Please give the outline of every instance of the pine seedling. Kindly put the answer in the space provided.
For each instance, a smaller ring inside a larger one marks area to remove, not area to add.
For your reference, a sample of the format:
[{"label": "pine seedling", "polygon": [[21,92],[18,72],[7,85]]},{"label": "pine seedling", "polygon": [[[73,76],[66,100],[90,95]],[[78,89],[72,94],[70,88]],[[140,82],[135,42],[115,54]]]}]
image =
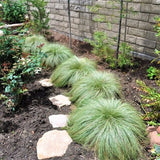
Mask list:
[{"label": "pine seedling", "polygon": [[55,86],[59,87],[70,86],[77,82],[79,80],[83,77],[89,75],[87,74],[94,72],[96,68],[96,63],[86,58],[79,58],[75,56],[74,56],[63,63],[57,67],[53,73],[52,73],[51,77],[51,81]]},{"label": "pine seedling", "polygon": [[83,145],[88,148],[94,150],[100,160],[138,160],[139,156],[141,156],[142,147],[141,145],[145,139],[146,131],[145,126],[143,122],[135,109],[127,103],[123,103],[119,100],[99,98],[95,100],[90,100],[83,102],[81,107],[79,107],[71,113],[68,124],[68,131],[70,135],[74,141]]}]

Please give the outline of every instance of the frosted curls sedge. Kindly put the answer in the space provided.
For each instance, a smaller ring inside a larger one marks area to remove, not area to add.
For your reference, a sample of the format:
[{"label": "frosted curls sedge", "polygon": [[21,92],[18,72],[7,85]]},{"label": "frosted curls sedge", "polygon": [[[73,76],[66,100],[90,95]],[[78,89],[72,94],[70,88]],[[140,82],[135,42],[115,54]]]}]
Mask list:
[{"label": "frosted curls sedge", "polygon": [[3,36],[4,34],[2,30],[0,30],[0,36]]}]

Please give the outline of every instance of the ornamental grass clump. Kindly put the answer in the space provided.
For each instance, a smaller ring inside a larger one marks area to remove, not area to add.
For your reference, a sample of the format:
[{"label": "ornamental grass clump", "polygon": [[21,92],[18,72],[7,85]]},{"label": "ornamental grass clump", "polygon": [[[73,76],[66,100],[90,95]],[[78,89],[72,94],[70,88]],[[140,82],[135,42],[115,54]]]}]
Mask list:
[{"label": "ornamental grass clump", "polygon": [[86,58],[79,58],[75,56],[74,56],[63,63],[57,67],[53,73],[52,73],[51,77],[51,81],[55,86],[59,87],[70,86],[74,84],[75,82],[79,81],[82,77],[86,76],[90,73],[91,73],[96,70],[96,63]]},{"label": "ornamental grass clump", "polygon": [[71,90],[69,93],[70,98],[71,96],[71,101],[77,103],[75,104],[79,104],[83,101],[87,99],[95,98],[99,97],[108,98],[120,98],[121,96],[121,86],[119,81],[114,74],[106,72],[96,71],[95,71],[88,75],[88,76],[83,78],[79,81],[73,85]]},{"label": "ornamental grass clump", "polygon": [[44,37],[40,35],[32,35],[34,36],[26,37],[25,41],[23,45],[23,52],[28,53],[35,53],[37,51],[37,47],[39,47],[45,44],[47,44],[47,42],[45,38],[46,37]]},{"label": "ornamental grass clump", "polygon": [[47,56],[44,60],[44,64],[48,67],[54,68],[56,66],[60,64],[73,56],[73,54],[71,50],[65,46],[60,44],[49,44],[45,45],[42,49],[42,53],[43,52],[47,54]]},{"label": "ornamental grass clump", "polygon": [[90,100],[83,102],[82,107],[78,108],[72,112],[69,118],[68,127],[68,131],[73,140],[81,144],[90,149],[94,150],[99,159],[100,160],[137,160],[140,155],[141,157],[142,146],[140,145],[144,142],[146,133],[145,126],[143,122],[138,114],[136,110],[127,103],[123,103],[119,100],[99,98],[95,100]]}]

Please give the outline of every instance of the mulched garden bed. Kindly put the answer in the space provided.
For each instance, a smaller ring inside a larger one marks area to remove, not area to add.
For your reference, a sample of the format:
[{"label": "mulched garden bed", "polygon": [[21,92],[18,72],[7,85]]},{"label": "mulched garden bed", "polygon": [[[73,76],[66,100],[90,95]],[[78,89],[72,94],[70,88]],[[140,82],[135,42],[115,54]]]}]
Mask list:
[{"label": "mulched garden bed", "polygon": [[[45,88],[40,86],[37,82],[38,79],[47,78],[51,75],[51,71],[43,71],[41,75],[37,75],[34,80],[33,80],[27,85],[29,92],[23,96],[23,99],[17,111],[13,112],[7,110],[6,107],[0,104],[0,157],[1,160],[37,160],[36,147],[37,142],[40,137],[46,132],[52,130],[52,127],[49,122],[48,117],[54,114],[69,114],[71,110],[70,107],[63,107],[59,109],[51,103],[47,98],[52,95],[64,94],[69,89],[65,88],[61,89],[53,87]],[[144,61],[137,59],[139,66],[132,69],[128,69],[123,71],[119,70],[113,70],[109,69],[105,62],[99,60],[98,57],[94,56],[91,52],[91,47],[83,42],[81,42],[74,40],[73,43],[73,50],[77,56],[83,56],[87,57],[91,59],[98,60],[98,67],[100,70],[104,70],[112,72],[116,74],[119,78],[122,86],[122,90],[126,101],[131,103],[138,111],[142,112],[140,105],[141,102],[140,93],[137,88],[136,81],[138,79],[145,81],[147,85],[155,86],[154,81],[147,79],[146,74],[146,70],[150,64],[148,61]],[[51,158],[53,160],[95,160],[94,153],[85,149],[80,145],[73,142],[69,147],[66,153],[63,157]],[[59,36],[56,40],[62,43],[68,42],[67,38]],[[144,160],[147,160],[146,155],[149,159],[151,153],[147,152],[148,146],[145,146],[146,152],[144,154]]]}]

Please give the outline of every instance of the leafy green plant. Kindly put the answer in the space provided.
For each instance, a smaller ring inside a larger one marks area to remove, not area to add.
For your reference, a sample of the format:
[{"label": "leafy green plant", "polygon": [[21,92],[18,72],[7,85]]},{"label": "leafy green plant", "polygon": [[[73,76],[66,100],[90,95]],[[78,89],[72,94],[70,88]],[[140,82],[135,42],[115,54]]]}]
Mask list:
[{"label": "leafy green plant", "polygon": [[158,69],[156,67],[150,66],[147,70],[147,77],[150,79],[155,79],[158,75],[160,73]]},{"label": "leafy green plant", "polygon": [[114,55],[112,55],[106,58],[106,61],[112,69],[118,68],[117,67],[122,69],[130,67],[133,67],[134,65],[133,61],[133,57],[130,54],[130,53],[132,50],[132,49],[127,43],[123,42],[120,45],[120,52],[117,60]]},{"label": "leafy green plant", "polygon": [[154,160],[160,160],[160,146],[155,144],[153,149],[151,150],[152,158],[154,158]]},{"label": "leafy green plant", "polygon": [[43,60],[45,65],[48,67],[54,68],[55,66],[60,65],[60,64],[73,56],[73,54],[71,50],[63,45],[59,44],[46,44],[42,49],[43,52],[46,53],[47,57]]},{"label": "leafy green plant", "polygon": [[37,51],[37,46],[39,46],[43,44],[47,44],[47,42],[45,38],[43,36],[39,35],[31,35],[33,36],[26,37],[23,45],[23,52],[28,53],[33,53]]},{"label": "leafy green plant", "polygon": [[96,63],[86,58],[79,58],[75,56],[71,58],[64,62],[56,68],[54,72],[53,72],[51,76],[51,80],[54,85],[58,87],[63,87],[68,85],[69,86],[73,85],[75,82],[79,81],[82,77],[86,76],[90,73],[92,73],[96,68]]},{"label": "leafy green plant", "polygon": [[4,90],[5,95],[1,98],[5,98],[5,99],[4,103],[10,108],[13,110],[15,110],[15,109],[21,101],[23,93],[27,91],[26,85],[27,83],[30,79],[32,77],[37,73],[35,72],[41,71],[41,61],[44,56],[44,55],[41,51],[41,47],[40,45],[37,49],[37,52],[33,53],[31,53],[28,57],[19,59],[18,60],[15,64],[14,62],[12,69],[10,69],[8,73],[4,75],[1,79],[3,82],[2,84],[5,88],[5,92]]},{"label": "leafy green plant", "polygon": [[[144,119],[147,120],[153,120],[157,121],[159,119],[160,115],[160,91],[155,88],[150,87],[148,86],[142,81],[137,80],[137,84],[139,85],[140,89],[140,90],[145,94],[141,95],[143,103],[140,105],[142,106],[145,113]],[[157,84],[160,88],[160,83],[157,82]],[[150,110],[148,109],[144,109],[146,108],[150,108]]]},{"label": "leafy green plant", "polygon": [[123,103],[119,100],[110,99],[106,100],[107,99],[97,98],[99,99],[85,101],[82,105],[83,106],[78,108],[72,112],[69,118],[68,128],[68,132],[74,141],[83,145],[88,148],[93,149],[96,153],[99,159],[100,160],[129,160],[133,159],[134,160],[139,158],[142,154],[141,152],[142,148],[141,144],[145,138],[146,132],[145,125],[136,111],[136,110],[127,103]]},{"label": "leafy green plant", "polygon": [[93,40],[86,39],[85,41],[89,43],[92,47],[93,45],[93,50],[92,52],[96,55],[102,57],[100,58],[105,58],[111,54],[112,52],[113,54],[113,50],[111,48],[112,43],[113,43],[110,38],[108,38],[106,34],[104,32],[100,31],[95,31],[97,32],[94,32],[93,36]]},{"label": "leafy green plant", "polygon": [[24,22],[25,20],[25,16],[27,13],[27,9],[23,2],[19,1],[7,0],[3,1],[2,0],[3,10],[3,18],[6,22],[11,23],[17,23]]},{"label": "leafy green plant", "polygon": [[[158,16],[154,18],[156,22],[155,26],[154,24],[154,29],[157,33],[156,32],[156,36],[160,38],[160,16],[159,18]],[[152,61],[156,61],[157,59],[157,64],[160,64],[160,51],[157,49],[155,49],[155,53],[157,57],[158,58],[156,58]]]},{"label": "leafy green plant", "polygon": [[3,36],[0,36],[0,45],[1,43],[0,48],[0,75],[5,73],[8,72],[9,69],[12,68],[13,64],[14,63],[19,59],[22,53],[22,46],[23,40],[22,36],[16,35],[18,36],[12,35],[11,34],[15,31],[10,31],[6,29],[3,29]]},{"label": "leafy green plant", "polygon": [[[146,85],[145,82],[137,80],[137,85],[138,83],[140,90],[145,94],[141,95],[142,99],[142,103],[141,105],[145,113],[144,118],[146,120],[152,121],[159,122],[160,114],[160,69],[156,68],[150,68],[148,71],[148,76],[151,78],[153,78],[156,73],[156,79],[155,81],[157,85],[157,88],[151,87]],[[155,31],[157,31],[157,35],[156,36],[160,37],[160,19],[159,17],[155,17],[156,23],[155,27],[154,25]],[[156,48],[155,50],[155,54],[158,56],[151,62],[156,61],[157,61],[157,64],[160,64],[160,59],[159,61],[160,55],[160,50],[159,52]]]},{"label": "leafy green plant", "polygon": [[117,97],[115,98],[121,97],[121,86],[118,80],[114,74],[105,72],[95,71],[73,84],[71,91],[69,93],[72,102],[76,102],[78,104],[82,103],[83,101],[87,99],[91,99],[99,97],[108,98],[112,98]]},{"label": "leafy green plant", "polygon": [[156,36],[159,37],[160,37],[160,17],[158,16],[157,15],[154,19],[156,23],[154,27],[155,31],[157,32]]},{"label": "leafy green plant", "polygon": [[[33,20],[32,27],[33,31],[37,33],[41,33],[45,30],[49,29],[49,24],[48,26],[49,20],[49,13],[46,12],[46,7],[48,2],[44,0],[26,0],[28,1],[26,2],[30,2],[33,8],[31,11],[31,14],[33,18],[32,22]],[[28,4],[30,3],[26,3]]]},{"label": "leafy green plant", "polygon": [[0,2],[0,24],[1,26],[1,22],[3,17],[3,13],[2,4]]}]

